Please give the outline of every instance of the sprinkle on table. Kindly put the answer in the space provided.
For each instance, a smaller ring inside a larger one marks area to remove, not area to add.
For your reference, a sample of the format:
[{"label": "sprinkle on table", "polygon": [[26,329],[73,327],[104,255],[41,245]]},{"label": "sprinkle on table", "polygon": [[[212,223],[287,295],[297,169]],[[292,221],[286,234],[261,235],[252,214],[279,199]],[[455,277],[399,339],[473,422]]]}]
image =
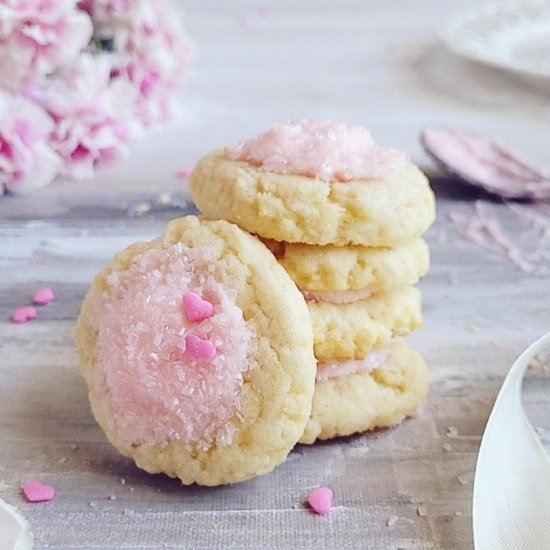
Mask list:
[{"label": "sprinkle on table", "polygon": [[11,316],[11,320],[15,323],[24,323],[31,320],[35,319],[37,316],[37,310],[32,306],[25,306],[18,308],[13,312]]},{"label": "sprinkle on table", "polygon": [[176,174],[179,179],[183,179],[185,180],[189,178],[191,174],[191,170],[187,169],[180,169]]},{"label": "sprinkle on table", "polygon": [[53,291],[49,288],[45,287],[38,290],[33,297],[33,303],[37,305],[46,305],[52,302],[55,298]]},{"label": "sprinkle on table", "polygon": [[51,485],[44,484],[39,481],[35,480],[30,480],[23,484],[22,489],[25,496],[29,502],[45,502],[53,500],[55,494],[55,490]]},{"label": "sprinkle on table", "polygon": [[320,487],[312,491],[309,495],[307,499],[308,503],[315,513],[322,515],[327,514],[331,510],[332,506],[332,502],[333,494],[332,490],[326,487]]}]

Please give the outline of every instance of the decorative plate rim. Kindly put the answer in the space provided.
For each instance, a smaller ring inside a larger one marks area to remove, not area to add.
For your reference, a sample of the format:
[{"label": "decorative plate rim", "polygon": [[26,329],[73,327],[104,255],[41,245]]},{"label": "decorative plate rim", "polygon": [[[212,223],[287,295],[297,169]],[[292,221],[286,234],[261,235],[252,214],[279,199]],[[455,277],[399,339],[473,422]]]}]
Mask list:
[{"label": "decorative plate rim", "polygon": [[[547,25],[550,31],[550,0],[516,0],[511,2],[497,3],[486,5],[479,9],[469,12],[450,21],[443,30],[441,38],[448,48],[458,55],[502,69],[533,77],[550,79],[550,65],[540,69],[523,63],[519,60],[500,55],[496,48],[487,47],[491,41],[495,42],[495,37],[507,29],[516,31],[522,27]],[[479,39],[480,31],[486,33],[487,40],[483,41]],[[503,22],[499,28],[499,21]],[[540,15],[544,16],[541,21]]]}]

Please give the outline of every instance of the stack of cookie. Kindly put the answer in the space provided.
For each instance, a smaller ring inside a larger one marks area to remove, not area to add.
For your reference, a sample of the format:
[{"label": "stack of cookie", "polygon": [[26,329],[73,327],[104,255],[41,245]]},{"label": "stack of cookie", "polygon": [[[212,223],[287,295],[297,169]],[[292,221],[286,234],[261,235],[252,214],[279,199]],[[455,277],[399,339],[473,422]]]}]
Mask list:
[{"label": "stack of cookie", "polygon": [[340,124],[303,122],[278,126],[256,139],[210,155],[198,163],[190,179],[193,198],[208,220],[189,216],[171,221],[159,237],[147,243],[139,241],[119,253],[95,279],[83,303],[75,334],[93,413],[114,446],[148,472],[163,472],[188,484],[216,485],[237,482],[268,472],[283,462],[294,445],[395,424],[417,409],[428,388],[428,370],[420,355],[399,339],[421,324],[420,294],[411,286],[426,272],[429,262],[428,249],[420,237],[434,218],[434,199],[425,176],[399,152],[376,147],[366,129]]},{"label": "stack of cookie", "polygon": [[301,439],[305,443],[396,424],[417,409],[428,388],[428,370],[420,355],[401,339],[421,325],[421,296],[413,286],[429,267],[429,249],[420,237],[433,221],[435,215],[434,198],[425,175],[399,151],[377,147],[364,128],[342,124],[302,121],[294,124],[280,124],[257,138],[209,155],[198,163],[190,179],[192,198],[206,218],[227,220],[260,237],[278,258],[307,300],[314,337],[314,352],[318,362],[316,386],[311,415]]}]

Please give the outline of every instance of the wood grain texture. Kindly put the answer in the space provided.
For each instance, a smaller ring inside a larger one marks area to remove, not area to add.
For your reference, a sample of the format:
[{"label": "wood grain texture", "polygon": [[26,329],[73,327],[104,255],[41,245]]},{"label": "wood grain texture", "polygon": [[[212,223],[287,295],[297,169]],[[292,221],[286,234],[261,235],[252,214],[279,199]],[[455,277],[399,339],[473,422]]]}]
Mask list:
[{"label": "wood grain texture", "polygon": [[[75,549],[202,548],[206,549],[301,548],[460,550],[472,548],[470,505],[475,462],[483,427],[504,376],[521,350],[550,328],[549,276],[528,276],[504,258],[464,240],[447,215],[452,211],[472,216],[474,200],[488,198],[459,188],[455,182],[432,178],[438,199],[438,220],[427,235],[433,257],[433,269],[423,281],[425,327],[410,338],[431,366],[433,382],[423,413],[397,428],[296,449],[274,473],[239,485],[212,489],[180,486],[177,481],[142,473],[109,445],[90,412],[72,341],[72,331],[80,303],[94,274],[121,248],[132,241],[155,237],[167,221],[192,210],[183,183],[175,178],[176,169],[189,166],[210,149],[259,132],[276,120],[301,116],[329,117],[366,124],[381,142],[410,151],[416,162],[428,164],[415,139],[421,126],[435,121],[456,122],[496,136],[538,161],[544,158],[550,114],[544,93],[513,81],[505,74],[462,61],[445,52],[433,39],[440,20],[458,6],[449,0],[414,2],[308,1],[258,4],[250,0],[232,4],[196,0],[185,3],[188,26],[198,43],[201,56],[186,92],[186,114],[180,126],[136,144],[133,156],[83,184],[63,182],[29,198],[0,197],[0,466],[0,480],[9,485],[0,496],[19,506],[32,525],[38,548]],[[542,371],[531,373],[524,391],[532,419],[548,443],[549,376]],[[19,326],[7,321],[12,309],[26,303],[39,286],[51,286],[58,297],[56,303],[40,308],[38,320]],[[55,485],[58,494],[54,502],[37,505],[25,504],[18,490],[21,482],[31,477]],[[327,517],[316,517],[303,505],[308,491],[322,484],[334,489],[336,509]],[[514,222],[505,205],[491,204],[506,228]],[[134,207],[144,200],[154,206],[148,214],[133,217]],[[175,192],[171,206],[154,204],[160,192]]]}]

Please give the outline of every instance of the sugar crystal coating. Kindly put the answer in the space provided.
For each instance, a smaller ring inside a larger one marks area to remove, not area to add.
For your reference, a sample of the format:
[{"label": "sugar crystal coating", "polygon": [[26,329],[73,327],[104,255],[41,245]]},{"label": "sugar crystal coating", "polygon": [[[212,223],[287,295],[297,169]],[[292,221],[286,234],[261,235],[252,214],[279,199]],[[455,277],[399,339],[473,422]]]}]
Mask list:
[{"label": "sugar crystal coating", "polygon": [[[236,428],[230,420],[239,412],[244,374],[255,365],[251,355],[253,334],[243,317],[243,311],[236,305],[234,291],[224,288],[217,279],[218,262],[207,248],[188,249],[179,243],[166,250],[150,249],[135,259],[126,271],[110,273],[107,279],[109,287],[94,313],[94,324],[97,331],[97,358],[99,369],[94,381],[95,390],[105,395],[101,405],[113,429],[124,445],[155,444],[165,445],[168,441],[179,440],[202,449],[230,444]],[[209,301],[214,309],[212,316],[199,322],[190,321],[182,309],[182,298],[189,290]],[[186,352],[186,338],[189,334],[211,343],[216,352],[212,358],[196,357]]]},{"label": "sugar crystal coating", "polygon": [[294,123],[277,124],[271,129],[257,137],[226,148],[226,154],[230,159],[245,161],[264,170],[282,174],[289,174],[316,177],[325,181],[346,181],[378,178],[387,176],[404,167],[407,163],[407,156],[399,150],[381,148],[375,144],[369,132],[363,127],[340,123],[301,120]]}]

